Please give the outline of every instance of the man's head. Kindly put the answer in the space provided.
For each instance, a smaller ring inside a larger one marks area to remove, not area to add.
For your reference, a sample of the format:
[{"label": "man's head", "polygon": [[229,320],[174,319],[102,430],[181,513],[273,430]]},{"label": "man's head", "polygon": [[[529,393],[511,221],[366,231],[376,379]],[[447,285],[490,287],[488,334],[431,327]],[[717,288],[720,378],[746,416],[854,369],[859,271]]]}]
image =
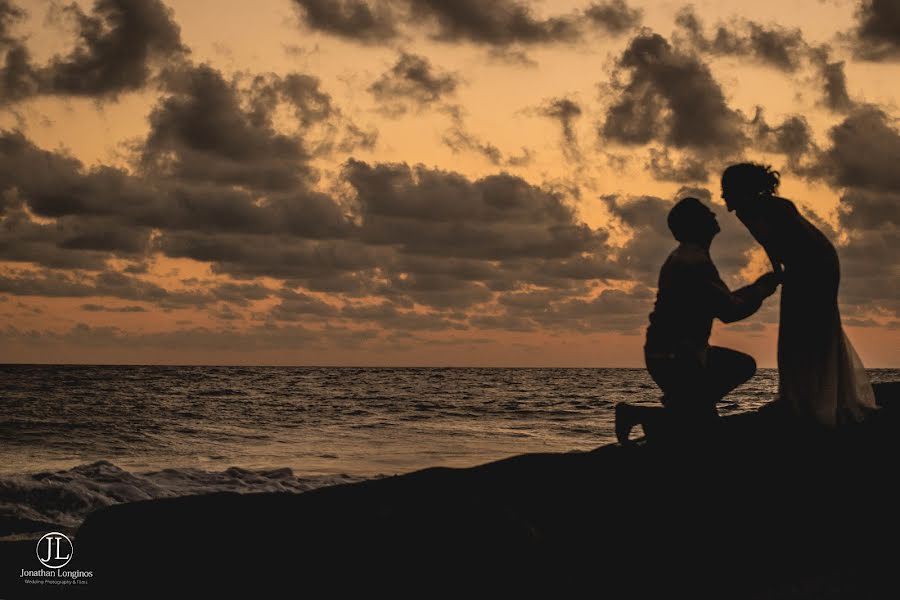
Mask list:
[{"label": "man's head", "polygon": [[686,242],[709,243],[720,230],[715,213],[703,204],[699,199],[692,197],[686,197],[676,203],[669,213],[668,218],[668,226],[676,240],[680,242]]}]

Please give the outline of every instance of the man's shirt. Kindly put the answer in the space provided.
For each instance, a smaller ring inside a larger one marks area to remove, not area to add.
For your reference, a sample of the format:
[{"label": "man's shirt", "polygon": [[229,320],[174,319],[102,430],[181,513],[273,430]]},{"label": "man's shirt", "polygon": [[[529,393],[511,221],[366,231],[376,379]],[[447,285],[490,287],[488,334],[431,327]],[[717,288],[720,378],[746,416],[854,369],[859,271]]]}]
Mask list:
[{"label": "man's shirt", "polygon": [[758,310],[765,296],[756,283],[732,292],[722,280],[706,249],[696,244],[682,243],[669,255],[660,272],[657,296],[653,312],[649,316],[650,324],[647,329],[646,350],[651,353],[665,354],[685,352],[702,356],[706,350],[711,332],[713,319],[718,318],[724,322],[732,322],[746,318]]}]

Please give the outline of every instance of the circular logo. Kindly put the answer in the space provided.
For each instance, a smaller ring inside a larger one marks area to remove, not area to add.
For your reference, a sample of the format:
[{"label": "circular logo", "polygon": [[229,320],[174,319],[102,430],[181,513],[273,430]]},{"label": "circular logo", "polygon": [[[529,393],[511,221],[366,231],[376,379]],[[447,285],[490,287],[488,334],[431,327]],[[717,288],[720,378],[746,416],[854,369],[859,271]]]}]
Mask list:
[{"label": "circular logo", "polygon": [[38,542],[36,550],[37,556],[40,562],[46,567],[53,569],[64,567],[71,559],[74,553],[73,545],[70,539],[64,534],[57,532],[50,532],[43,536]]}]

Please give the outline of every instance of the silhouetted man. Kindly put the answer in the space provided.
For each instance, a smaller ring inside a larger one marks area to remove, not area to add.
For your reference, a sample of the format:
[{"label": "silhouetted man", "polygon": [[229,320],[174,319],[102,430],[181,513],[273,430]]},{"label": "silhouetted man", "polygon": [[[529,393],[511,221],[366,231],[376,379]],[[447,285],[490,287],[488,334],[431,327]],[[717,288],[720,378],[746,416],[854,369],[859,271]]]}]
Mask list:
[{"label": "silhouetted man", "polygon": [[731,391],[755,375],[756,363],[752,357],[737,351],[708,344],[714,317],[728,323],[744,319],[756,312],[765,298],[773,294],[778,284],[778,276],[768,272],[752,284],[732,292],[722,280],[709,255],[711,242],[720,229],[714,213],[696,198],[684,198],[672,208],[668,217],[668,226],[679,245],[668,257],[660,272],[656,303],[649,319],[644,350],[647,369],[664,394],[662,402],[666,410],[622,404],[616,405],[616,435],[620,443],[627,444],[630,431],[637,424],[644,425],[645,433],[657,427],[680,427],[700,425],[718,417],[715,404]]}]

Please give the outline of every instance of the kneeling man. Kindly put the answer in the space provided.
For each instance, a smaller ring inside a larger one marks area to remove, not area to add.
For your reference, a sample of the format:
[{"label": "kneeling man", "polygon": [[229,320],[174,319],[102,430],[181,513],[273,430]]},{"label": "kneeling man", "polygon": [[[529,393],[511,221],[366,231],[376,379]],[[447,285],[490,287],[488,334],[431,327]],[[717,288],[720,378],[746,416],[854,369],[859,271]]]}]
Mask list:
[{"label": "kneeling man", "polygon": [[656,303],[649,319],[644,350],[646,366],[651,376],[663,392],[664,411],[621,403],[616,406],[616,433],[619,443],[626,444],[632,427],[640,423],[648,431],[663,423],[698,424],[717,417],[716,405],[725,395],[755,375],[756,364],[752,357],[734,350],[708,345],[713,318],[729,323],[747,318],[759,309],[764,299],[774,293],[778,284],[778,275],[768,272],[752,284],[732,292],[722,280],[709,255],[711,242],[720,230],[715,214],[696,198],[685,198],[678,202],[669,213],[668,226],[679,245],[668,257],[660,272]]}]

